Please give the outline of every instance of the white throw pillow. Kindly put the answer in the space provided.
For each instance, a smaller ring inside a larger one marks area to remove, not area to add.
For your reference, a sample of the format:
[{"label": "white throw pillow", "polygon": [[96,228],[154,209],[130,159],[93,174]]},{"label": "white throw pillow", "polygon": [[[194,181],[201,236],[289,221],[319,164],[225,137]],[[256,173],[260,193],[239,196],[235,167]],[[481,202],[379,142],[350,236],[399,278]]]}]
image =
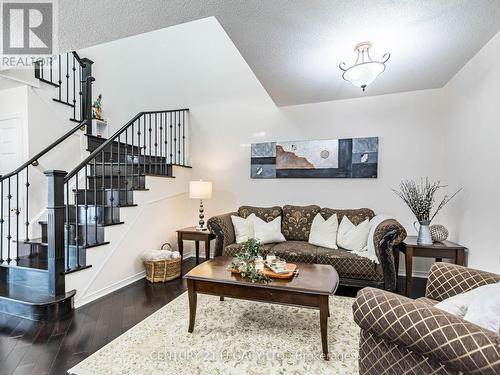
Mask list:
[{"label": "white throw pillow", "polygon": [[490,284],[479,287],[465,293],[462,293],[446,299],[435,305],[436,308],[458,316],[468,321],[484,328],[498,333],[500,330],[500,283]]},{"label": "white throw pillow", "polygon": [[254,219],[257,217],[253,213],[246,218],[244,218],[237,216],[230,216],[235,230],[236,243],[242,243],[250,239],[255,237],[254,226]]},{"label": "white throw pillow", "polygon": [[500,333],[500,283],[493,284],[494,287],[489,289],[478,295],[476,297],[472,303],[470,304],[464,317],[464,319],[479,326],[497,333]]},{"label": "white throw pillow", "polygon": [[311,227],[309,238],[308,242],[314,245],[332,249],[338,249],[337,244],[338,218],[336,214],[334,214],[327,220],[324,219],[322,215],[318,213],[313,220]]},{"label": "white throw pillow", "polygon": [[274,243],[285,242],[286,240],[281,231],[281,215],[268,223],[261,219],[257,217],[254,218],[254,225],[255,237],[261,244]]},{"label": "white throw pillow", "polygon": [[368,237],[370,229],[370,224],[368,219],[356,226],[345,215],[340,224],[338,229],[337,240],[337,245],[342,248],[346,250],[357,251],[364,249],[367,245]]}]

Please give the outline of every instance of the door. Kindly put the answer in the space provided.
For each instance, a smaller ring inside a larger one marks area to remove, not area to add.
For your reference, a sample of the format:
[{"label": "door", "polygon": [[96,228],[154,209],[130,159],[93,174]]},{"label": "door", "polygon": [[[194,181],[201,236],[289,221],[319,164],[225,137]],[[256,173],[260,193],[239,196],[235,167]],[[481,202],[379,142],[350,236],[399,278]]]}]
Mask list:
[{"label": "door", "polygon": [[[2,256],[4,260],[9,256],[14,257],[15,246],[14,242],[17,238],[17,222],[16,211],[18,207],[21,212],[23,204],[22,191],[23,178],[21,174],[19,181],[14,175],[10,180],[5,180],[1,183],[3,212],[2,210],[1,217],[4,221],[1,228],[2,236]],[[0,118],[0,175],[4,175],[13,171],[21,165],[23,161],[22,122],[20,116],[11,116],[9,117]],[[10,203],[8,198],[9,190],[11,196]],[[11,237],[10,242],[7,237],[10,234]],[[10,246],[11,252],[8,251]]]}]

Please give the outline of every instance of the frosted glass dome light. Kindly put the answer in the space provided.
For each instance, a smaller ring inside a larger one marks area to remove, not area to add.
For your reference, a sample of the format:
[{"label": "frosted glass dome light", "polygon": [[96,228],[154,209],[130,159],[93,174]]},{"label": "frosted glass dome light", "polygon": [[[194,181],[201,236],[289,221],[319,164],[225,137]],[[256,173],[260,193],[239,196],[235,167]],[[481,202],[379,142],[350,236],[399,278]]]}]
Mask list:
[{"label": "frosted glass dome light", "polygon": [[386,67],[385,64],[390,58],[390,53],[383,54],[382,61],[373,61],[370,56],[369,51],[372,45],[371,42],[364,42],[356,45],[354,49],[357,53],[357,58],[355,64],[347,69],[344,62],[339,63],[339,68],[343,71],[342,78],[361,88],[364,92],[367,85],[371,84],[380,74],[384,72]]}]

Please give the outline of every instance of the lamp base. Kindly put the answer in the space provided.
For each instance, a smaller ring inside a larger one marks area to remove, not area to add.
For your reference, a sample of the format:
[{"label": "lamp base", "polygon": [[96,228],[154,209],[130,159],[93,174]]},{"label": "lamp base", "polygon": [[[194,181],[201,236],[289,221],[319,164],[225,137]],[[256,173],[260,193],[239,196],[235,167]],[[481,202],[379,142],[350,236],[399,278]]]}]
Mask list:
[{"label": "lamp base", "polygon": [[206,231],[209,230],[205,227],[199,227],[199,226],[194,229],[197,231]]}]

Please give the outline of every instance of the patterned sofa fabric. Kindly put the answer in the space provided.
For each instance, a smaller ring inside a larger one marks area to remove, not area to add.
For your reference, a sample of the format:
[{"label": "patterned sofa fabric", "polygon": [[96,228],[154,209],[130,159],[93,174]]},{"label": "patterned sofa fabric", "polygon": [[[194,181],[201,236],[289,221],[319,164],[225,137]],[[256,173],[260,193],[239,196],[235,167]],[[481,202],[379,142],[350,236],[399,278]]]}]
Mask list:
[{"label": "patterned sofa fabric", "polygon": [[288,262],[318,263],[316,257],[317,251],[317,246],[309,244],[307,241],[286,241],[286,242],[275,244],[270,251],[275,255],[286,260]]},{"label": "patterned sofa fabric", "polygon": [[349,251],[340,248],[338,249],[333,249],[318,247],[316,263],[332,265],[337,271],[340,277],[346,278],[379,281],[383,281],[384,277],[381,265],[373,262],[366,258],[356,255]]},{"label": "patterned sofa fabric", "polygon": [[210,231],[215,234],[216,238],[215,243],[214,256],[218,256],[222,255],[224,248],[231,244],[235,243],[235,234],[234,227],[232,223],[231,216],[235,216],[238,214],[235,212],[228,213],[212,217],[207,221],[207,226]]},{"label": "patterned sofa fabric", "polygon": [[[428,297],[414,300],[385,291],[372,288],[365,288],[360,291],[353,306],[354,319],[361,329],[359,360],[360,375],[371,374],[476,374],[495,375],[500,373],[500,334],[484,329],[461,318],[433,307],[435,301]],[[471,277],[475,280],[482,279],[486,276],[484,272],[450,264],[438,262],[431,269],[428,282],[447,272],[454,272],[454,280],[438,285],[439,295],[450,295],[459,288],[466,290],[470,283]],[[496,282],[500,276],[489,274],[496,277],[489,278],[488,283]],[[458,277],[458,273],[464,273],[464,278]],[[437,288],[432,285],[431,293]]]},{"label": "patterned sofa fabric", "polygon": [[[226,246],[222,254],[222,255],[226,256],[235,257],[238,252],[240,251],[242,244],[233,243],[233,244]],[[265,244],[260,246],[260,254],[264,257],[268,254],[269,254],[271,249],[276,245],[274,244]]]},{"label": "patterned sofa fabric", "polygon": [[268,207],[241,206],[238,210],[238,216],[246,218],[253,213],[258,217],[264,221],[269,222],[280,216],[282,216],[283,212],[281,207],[278,206]]},{"label": "patterned sofa fabric", "polygon": [[308,241],[313,219],[320,210],[320,207],[316,205],[302,206],[285,205],[283,208],[282,227],[282,232],[288,242],[290,240],[303,241]]},{"label": "patterned sofa fabric", "polygon": [[337,214],[338,221],[340,223],[343,217],[347,216],[350,221],[354,224],[357,225],[367,219],[371,220],[375,215],[374,211],[368,208],[352,209],[339,209],[325,208],[321,208],[320,212],[324,219],[326,220],[334,214]]}]

